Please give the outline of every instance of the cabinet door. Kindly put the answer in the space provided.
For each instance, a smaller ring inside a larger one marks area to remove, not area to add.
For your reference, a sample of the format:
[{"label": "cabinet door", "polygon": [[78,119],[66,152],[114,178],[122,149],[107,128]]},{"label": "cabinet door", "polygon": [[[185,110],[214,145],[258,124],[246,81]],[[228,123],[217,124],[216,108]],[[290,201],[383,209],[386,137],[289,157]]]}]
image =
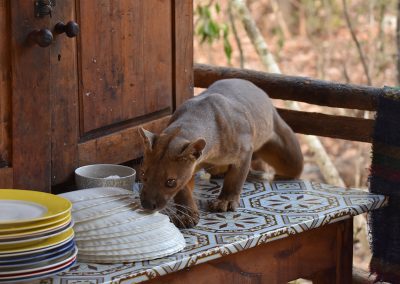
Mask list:
[{"label": "cabinet door", "polygon": [[139,117],[147,116],[163,110],[171,113],[172,107],[172,24],[171,1],[91,0],[80,1],[78,8],[79,14],[77,18],[81,28],[78,57],[78,62],[81,72],[79,76],[81,112],[80,121],[81,132],[82,136],[100,129],[108,129],[112,126],[129,122]]},{"label": "cabinet door", "polygon": [[[13,103],[13,128],[13,142],[14,180],[16,185],[50,191],[51,185],[61,183],[73,178],[73,170],[78,166],[91,163],[122,163],[141,155],[141,146],[137,128],[143,126],[159,132],[166,124],[170,115],[178,105],[192,95],[192,2],[180,0],[99,0],[56,1],[51,17],[36,18],[32,13],[35,0],[14,0],[11,5],[13,48],[13,67],[17,71],[13,74],[16,97]],[[33,29],[46,27],[54,32],[54,26],[59,22],[65,22],[76,21],[80,28],[80,34],[74,38],[54,33],[54,40],[49,47],[43,48],[27,43],[26,36]],[[28,173],[29,178],[22,178],[24,171]],[[29,136],[34,138],[33,143],[29,141]],[[24,152],[23,148],[28,149],[31,153]],[[35,158],[24,164],[31,157]]]}]

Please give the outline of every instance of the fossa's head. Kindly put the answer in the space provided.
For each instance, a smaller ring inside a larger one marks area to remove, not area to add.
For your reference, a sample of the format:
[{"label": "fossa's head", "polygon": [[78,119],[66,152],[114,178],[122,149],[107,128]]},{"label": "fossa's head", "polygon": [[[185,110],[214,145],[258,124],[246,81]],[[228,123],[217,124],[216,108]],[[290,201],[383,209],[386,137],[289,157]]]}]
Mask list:
[{"label": "fossa's head", "polygon": [[144,159],[140,173],[140,177],[143,187],[140,193],[140,200],[143,208],[151,211],[163,209],[170,200],[189,182],[195,170],[198,161],[206,144],[205,140],[201,138],[194,141],[188,141],[179,137],[180,128],[166,134],[157,135],[142,128],[139,129],[144,145]]}]

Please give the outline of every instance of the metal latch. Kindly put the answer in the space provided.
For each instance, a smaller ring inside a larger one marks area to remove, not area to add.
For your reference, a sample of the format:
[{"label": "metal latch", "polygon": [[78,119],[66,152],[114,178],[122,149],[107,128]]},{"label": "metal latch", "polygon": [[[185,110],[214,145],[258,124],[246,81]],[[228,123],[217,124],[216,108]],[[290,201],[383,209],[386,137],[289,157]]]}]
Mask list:
[{"label": "metal latch", "polygon": [[52,13],[53,9],[56,5],[56,0],[36,0],[34,3],[34,9],[35,17],[42,18],[48,15],[51,17],[52,17]]}]

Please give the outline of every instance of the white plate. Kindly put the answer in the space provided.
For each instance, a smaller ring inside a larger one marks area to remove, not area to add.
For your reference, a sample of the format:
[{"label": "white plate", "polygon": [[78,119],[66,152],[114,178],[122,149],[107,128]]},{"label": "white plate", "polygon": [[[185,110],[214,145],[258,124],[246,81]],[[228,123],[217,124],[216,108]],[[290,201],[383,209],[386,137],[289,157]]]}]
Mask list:
[{"label": "white plate", "polygon": [[79,260],[83,262],[109,263],[133,262],[148,260],[151,260],[168,256],[177,253],[185,248],[185,243],[180,243],[175,246],[169,249],[155,252],[148,254],[121,255],[121,254],[113,256],[89,255],[82,253],[79,254]]},{"label": "white plate", "polygon": [[125,195],[121,195],[119,196],[115,196],[98,198],[89,200],[74,202],[72,208],[72,212],[73,212],[84,209],[93,207],[104,204],[110,202],[114,201],[133,197]]},{"label": "white plate", "polygon": [[0,200],[0,222],[22,221],[39,218],[44,216],[48,212],[47,208],[39,204],[32,202],[21,200]]},{"label": "white plate", "polygon": [[144,217],[139,219],[135,219],[123,224],[119,224],[104,228],[90,230],[86,231],[85,229],[86,225],[82,227],[82,224],[77,224],[75,227],[76,233],[76,240],[87,240],[103,238],[119,237],[128,235],[137,234],[158,228],[165,225],[170,223],[169,219],[166,215],[158,214],[151,217]]},{"label": "white plate", "polygon": [[124,199],[116,200],[106,203],[97,206],[84,209],[73,212],[72,215],[76,223],[87,221],[99,218],[105,216],[113,215],[113,214],[124,211],[138,209],[140,206],[136,200],[132,198],[126,198]]},{"label": "white plate", "polygon": [[8,189],[0,189],[0,199],[1,203],[0,210],[0,228],[5,229],[13,227],[17,224],[17,226],[22,227],[28,226],[35,222],[53,219],[68,212],[70,212],[72,205],[70,201],[64,198],[48,193],[28,190]]},{"label": "white plate", "polygon": [[89,255],[113,256],[120,255],[150,254],[159,251],[167,250],[175,247],[185,242],[185,238],[181,235],[176,235],[169,240],[144,246],[131,248],[128,246],[131,244],[121,244],[110,246],[113,250],[96,250],[96,248],[85,249],[78,246],[82,254]]},{"label": "white plate", "polygon": [[[89,221],[84,222],[76,223],[74,229],[76,233],[87,232],[92,230],[106,228],[116,226],[116,225],[125,224],[141,218],[146,218],[151,215],[160,214],[156,212],[157,213],[147,214],[140,210],[131,210],[129,207],[129,210],[121,212],[108,216]],[[165,218],[169,218],[166,215]]]},{"label": "white plate", "polygon": [[21,225],[17,223],[10,227],[4,228],[0,226],[0,235],[14,234],[18,234],[22,232],[33,231],[41,230],[46,228],[47,227],[55,226],[60,224],[71,218],[71,212],[66,212],[56,217],[51,219],[34,222],[29,223],[26,225],[21,226]]},{"label": "white plate", "polygon": [[69,199],[73,203],[81,201],[94,199],[113,196],[123,196],[121,195],[133,196],[133,192],[125,189],[120,188],[106,187],[100,187],[98,188],[92,188],[74,191],[61,194],[59,196]]},{"label": "white plate", "polygon": [[[151,244],[157,243],[161,243],[169,240],[177,236],[177,235],[181,235],[180,231],[171,224],[170,226],[166,226],[139,234],[135,234],[127,236],[112,238],[104,238],[95,240],[75,241],[80,248],[90,250],[90,249],[97,250],[111,250],[113,246],[119,246],[117,245],[127,244],[129,248],[133,248],[145,246]],[[101,246],[104,249],[100,249]]]}]

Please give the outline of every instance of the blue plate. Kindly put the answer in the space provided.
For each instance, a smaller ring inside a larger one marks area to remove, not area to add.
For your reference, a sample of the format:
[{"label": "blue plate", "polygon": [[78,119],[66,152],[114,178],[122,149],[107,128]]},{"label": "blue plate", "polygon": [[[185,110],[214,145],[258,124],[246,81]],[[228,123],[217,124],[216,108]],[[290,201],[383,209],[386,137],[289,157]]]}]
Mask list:
[{"label": "blue plate", "polygon": [[71,246],[68,247],[60,251],[57,251],[52,254],[40,255],[40,256],[19,262],[9,262],[4,264],[0,264],[0,272],[3,271],[7,271],[11,269],[28,269],[30,265],[31,267],[32,265],[36,266],[39,266],[45,263],[67,255],[71,253],[71,252],[75,250],[75,244],[71,242]]},{"label": "blue plate", "polygon": [[24,281],[29,281],[37,279],[45,278],[59,273],[69,269],[70,268],[75,264],[76,264],[76,260],[72,262],[72,263],[65,267],[58,270],[47,273],[44,272],[43,274],[29,277],[23,277],[15,278],[4,280],[0,280],[0,283],[14,283]]},{"label": "blue plate", "polygon": [[75,243],[73,239],[70,240],[70,241],[56,248],[49,250],[41,252],[31,253],[33,254],[27,254],[19,256],[13,256],[1,257],[0,255],[0,268],[1,266],[2,265],[7,265],[24,262],[30,262],[34,260],[37,261],[55,254],[61,252],[68,250],[74,247]]}]

